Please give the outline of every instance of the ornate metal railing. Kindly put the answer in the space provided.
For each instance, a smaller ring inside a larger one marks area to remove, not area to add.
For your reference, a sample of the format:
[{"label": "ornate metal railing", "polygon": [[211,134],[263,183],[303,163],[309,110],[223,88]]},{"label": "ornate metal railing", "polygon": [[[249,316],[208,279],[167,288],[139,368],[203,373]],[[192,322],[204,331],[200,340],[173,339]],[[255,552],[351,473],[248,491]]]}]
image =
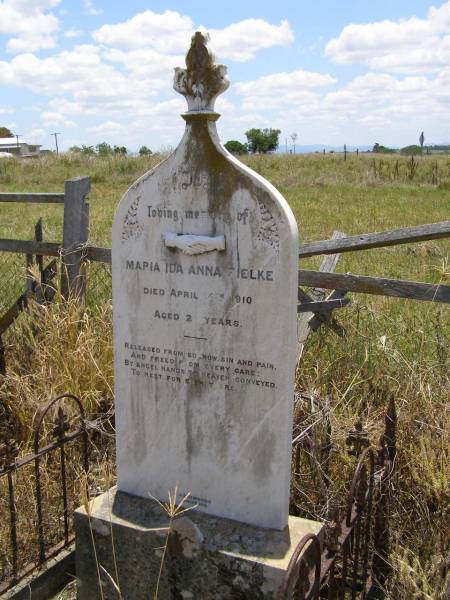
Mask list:
[{"label": "ornate metal railing", "polygon": [[95,421],[87,421],[81,400],[72,394],[63,394],[53,399],[37,413],[33,428],[33,452],[19,459],[20,448],[12,438],[0,447],[0,594],[12,587],[35,569],[56,555],[73,541],[72,526],[72,510],[79,504],[81,488],[84,484],[87,492],[90,457],[97,449],[99,437],[105,430],[105,424],[112,418],[110,413]]},{"label": "ornate metal railing", "polygon": [[[34,424],[33,451],[18,460],[19,446],[12,439],[0,447],[0,583],[0,595],[73,542],[73,509],[80,504],[80,491],[88,489],[88,479],[94,480],[93,468],[100,462],[99,456],[92,457],[98,451],[103,452],[104,433],[109,445],[114,433],[108,434],[106,426],[114,416],[108,412],[95,421],[88,421],[79,398],[70,394],[63,394],[49,402],[36,416]],[[348,436],[349,453],[358,459],[351,479],[344,516],[336,505],[330,509],[323,536],[309,534],[302,539],[295,550],[278,593],[278,600],[316,600],[323,597],[332,600],[378,599],[384,597],[384,586],[389,573],[389,523],[390,485],[396,453],[396,419],[395,404],[392,398],[385,419],[385,428],[378,450],[368,446],[367,436],[359,422]]]},{"label": "ornate metal railing", "polygon": [[385,584],[390,571],[388,558],[390,545],[389,524],[390,484],[396,453],[396,413],[394,399],[391,399],[385,418],[385,428],[378,450],[367,446],[367,439],[359,423],[347,438],[351,453],[359,458],[351,480],[345,513],[342,519],[337,507],[331,509],[322,537],[312,534],[305,535],[293,553],[286,575],[278,591],[278,600],[314,600],[325,598],[332,600],[380,599],[384,597]]}]

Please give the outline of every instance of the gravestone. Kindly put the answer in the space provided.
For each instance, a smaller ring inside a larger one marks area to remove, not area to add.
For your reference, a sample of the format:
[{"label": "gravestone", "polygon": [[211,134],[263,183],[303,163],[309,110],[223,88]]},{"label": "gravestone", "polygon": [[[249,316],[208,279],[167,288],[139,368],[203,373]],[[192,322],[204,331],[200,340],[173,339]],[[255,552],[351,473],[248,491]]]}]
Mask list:
[{"label": "gravestone", "polygon": [[164,500],[177,484],[180,499],[190,492],[189,501],[204,512],[266,527],[281,529],[287,524],[289,492],[293,395],[296,345],[298,241],[296,221],[286,201],[268,182],[233,158],[220,144],[216,131],[215,98],[228,87],[225,66],[214,64],[199,32],[187,56],[187,70],[176,69],[174,88],[187,98],[186,131],[181,143],[168,159],[145,175],[125,193],[116,212],[113,227],[112,257],[118,480],[118,489],[132,494]]},{"label": "gravestone", "polygon": [[[87,550],[93,529],[97,536],[97,555],[109,565],[118,562],[125,578],[132,578],[132,564],[140,583],[127,581],[126,588],[140,598],[158,573],[158,561],[151,552],[162,545],[159,537],[169,521],[155,500],[166,501],[171,492],[190,509],[187,522],[178,522],[180,543],[170,560],[178,557],[164,588],[186,592],[183,598],[236,598],[236,573],[247,581],[250,597],[272,598],[301,534],[321,529],[317,524],[288,516],[297,317],[298,236],[296,221],[287,203],[272,185],[229,154],[218,140],[214,102],[228,87],[225,66],[215,64],[202,33],[196,33],[186,59],[187,69],[175,69],[174,89],[187,98],[186,129],[180,144],[168,158],[133,184],[123,197],[114,217],[112,251],[115,388],[118,489],[96,501],[87,527],[85,510],[77,513],[77,572],[80,578],[79,598],[89,598],[96,584],[91,551]],[[115,537],[121,540],[113,562],[109,550],[111,521],[117,530]],[[250,595],[259,587],[261,596]]]}]

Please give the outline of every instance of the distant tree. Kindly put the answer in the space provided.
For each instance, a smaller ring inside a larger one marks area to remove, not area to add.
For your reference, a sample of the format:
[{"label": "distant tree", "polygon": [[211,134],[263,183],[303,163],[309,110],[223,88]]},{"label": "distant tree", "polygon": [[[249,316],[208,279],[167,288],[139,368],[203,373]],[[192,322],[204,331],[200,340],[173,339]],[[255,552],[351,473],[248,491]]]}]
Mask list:
[{"label": "distant tree", "polygon": [[400,152],[403,155],[413,156],[417,155],[421,153],[421,147],[418,145],[411,145],[401,149]]},{"label": "distant tree", "polygon": [[293,132],[290,136],[293,144],[293,149],[294,155],[296,151],[296,147],[297,133]]},{"label": "distant tree", "polygon": [[[81,147],[76,145],[70,147],[68,151],[72,153],[80,153],[81,151]],[[42,149],[41,152],[42,154]]]},{"label": "distant tree", "polygon": [[0,126],[0,138],[4,138],[15,137],[13,133],[6,127],[4,126]]},{"label": "distant tree", "polygon": [[375,144],[372,150],[373,153],[378,153],[387,154],[394,153],[397,151],[394,149],[392,149],[379,144],[380,143],[375,143]]},{"label": "distant tree", "polygon": [[95,150],[93,146],[88,146],[84,144],[81,147],[80,151],[82,154],[89,155],[93,155],[95,154]]},{"label": "distant tree", "polygon": [[260,129],[252,128],[245,133],[247,138],[249,151],[253,153],[266,153],[278,149],[280,130],[270,128]]},{"label": "distant tree", "polygon": [[432,146],[427,146],[427,153],[440,153],[449,154],[450,152],[450,145],[434,145]]},{"label": "distant tree", "polygon": [[112,154],[113,152],[112,146],[105,142],[104,142],[97,144],[95,148],[99,156],[106,156]]},{"label": "distant tree", "polygon": [[237,155],[248,154],[248,149],[247,144],[239,142],[240,141],[234,140],[228,140],[224,145],[227,150],[231,153]]},{"label": "distant tree", "polygon": [[144,146],[141,146],[139,150],[139,154],[140,156],[144,156],[151,155],[152,153],[152,152],[147,146],[143,145]]},{"label": "distant tree", "polygon": [[127,155],[127,148],[124,146],[119,146],[115,145],[113,149],[114,154],[123,155]]}]

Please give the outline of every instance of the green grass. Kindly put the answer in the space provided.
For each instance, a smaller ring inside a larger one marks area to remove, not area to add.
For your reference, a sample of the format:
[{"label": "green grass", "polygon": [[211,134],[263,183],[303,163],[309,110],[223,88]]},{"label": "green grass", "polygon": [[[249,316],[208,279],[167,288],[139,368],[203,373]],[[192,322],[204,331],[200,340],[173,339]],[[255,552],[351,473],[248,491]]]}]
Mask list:
[{"label": "green grass", "polygon": [[[448,306],[351,293],[352,306],[335,314],[348,332],[344,340],[323,328],[310,337],[299,371],[296,389],[314,391],[319,399],[329,398],[332,413],[334,460],[332,495],[342,489],[346,480],[340,465],[349,463],[345,448],[346,432],[360,416],[373,444],[377,444],[388,399],[394,393],[399,414],[398,433],[398,454],[392,524],[393,549],[392,560],[396,573],[391,584],[391,599],[430,598],[439,581],[439,564],[445,555],[447,542],[448,440],[448,413],[450,354],[450,322]],[[420,157],[412,179],[410,159],[387,156],[380,158],[365,154],[343,161],[342,155],[246,156],[245,162],[272,182],[286,197],[298,220],[302,242],[329,238],[335,229],[354,234],[447,220],[450,212],[450,158]],[[51,394],[69,389],[81,395],[87,406],[95,406],[112,386],[110,323],[110,304],[94,315],[73,321],[59,305],[38,311],[40,335],[35,340],[29,337],[30,326],[20,323],[11,335],[7,358],[13,368],[2,385],[6,420],[26,444],[35,407]],[[90,243],[109,247],[113,213],[119,199],[135,179],[158,162],[161,157],[120,157],[104,158],[62,155],[35,161],[0,160],[0,191],[62,191],[65,179],[86,174],[92,177]],[[337,271],[449,284],[449,239],[343,254]],[[43,215],[46,240],[61,241],[62,213],[61,206],[0,204],[0,237],[32,239],[34,222]],[[322,518],[326,499],[301,479],[302,494],[299,498],[307,515]],[[0,298],[3,285],[11,286],[5,253],[0,253]],[[15,342],[25,333],[31,340],[32,353]],[[316,257],[301,262],[303,268],[317,268],[321,259]],[[301,429],[303,417],[299,414],[295,426]]]},{"label": "green grass", "polygon": [[[409,158],[387,157],[379,158],[363,154],[358,157],[351,155],[345,163],[341,155],[286,155],[252,156],[245,158],[246,163],[273,183],[284,195],[293,209],[299,225],[301,240],[306,241],[330,238],[335,229],[354,234],[410,226],[448,219],[450,212],[450,158],[419,157],[417,171],[412,182],[408,177]],[[90,241],[93,245],[110,246],[111,226],[115,208],[122,195],[135,179],[160,161],[162,157],[93,157],[69,154],[28,161],[0,160],[0,191],[64,191],[64,179],[84,175],[91,176],[92,188],[90,196]],[[406,279],[435,283],[448,279],[450,240],[444,240],[343,254],[337,270],[341,272]],[[0,237],[33,239],[35,222],[41,215],[44,220],[44,238],[50,241],[62,241],[62,205],[0,204]],[[22,287],[24,275],[23,258],[2,253],[0,257],[0,293],[11,270],[16,274],[4,294],[10,301]],[[394,317],[406,313],[427,315],[429,305],[361,296],[371,306],[378,306]],[[318,268],[321,258],[315,257],[301,262],[303,268]],[[431,184],[433,170],[438,164],[438,185]],[[394,178],[395,166],[398,162],[398,177]]]},{"label": "green grass", "polygon": [[[379,164],[380,160],[369,156],[351,157],[345,163],[340,155],[248,156],[245,162],[275,185],[285,195],[298,220],[302,241],[329,238],[335,228],[350,234],[394,228],[447,219],[450,208],[450,159],[445,157],[438,160],[439,170],[439,185],[431,185],[430,172],[437,159],[427,157],[421,159],[414,181],[408,181],[405,171],[408,159],[382,158],[382,164],[394,164],[398,159],[402,166],[399,179],[393,179],[386,174],[374,174],[373,163]],[[91,177],[92,191],[89,198],[91,214],[90,241],[97,245],[110,245],[111,224],[115,208],[122,195],[135,179],[161,160],[160,156],[144,157],[87,157],[80,155],[64,155],[29,161],[0,160],[0,191],[48,191],[59,192],[64,190],[64,180],[76,176],[87,175]],[[56,205],[0,204],[0,237],[13,237],[27,239],[32,237],[34,223],[41,215],[44,219],[46,239],[57,241],[61,240],[62,206]],[[379,263],[380,252],[393,253],[390,249],[372,254],[371,267]],[[360,263],[361,253],[356,259]]]}]

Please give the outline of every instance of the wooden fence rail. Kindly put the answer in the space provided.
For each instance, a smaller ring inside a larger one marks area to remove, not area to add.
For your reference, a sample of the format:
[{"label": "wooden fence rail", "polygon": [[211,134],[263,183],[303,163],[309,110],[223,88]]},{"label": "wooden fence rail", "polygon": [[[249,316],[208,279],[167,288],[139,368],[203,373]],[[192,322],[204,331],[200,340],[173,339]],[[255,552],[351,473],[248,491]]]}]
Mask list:
[{"label": "wooden fence rail", "polygon": [[[85,283],[82,273],[82,260],[111,263],[111,248],[92,246],[88,244],[89,204],[85,201],[90,189],[90,180],[87,176],[66,181],[64,194],[58,193],[0,193],[0,202],[25,202],[60,203],[64,204],[63,242],[48,242],[12,239],[0,239],[0,251],[53,256],[61,256],[63,261],[62,280],[62,291],[66,295],[72,292],[82,296]],[[384,278],[326,272],[335,270],[321,267],[320,271],[299,270],[299,285],[304,285],[323,290],[328,289],[335,290],[335,296],[327,298],[335,304],[317,305],[317,313],[324,309],[346,304],[338,301],[343,295],[338,291],[364,293],[426,301],[450,303],[450,286]],[[340,253],[446,238],[450,237],[450,220],[435,223],[386,231],[350,236],[334,235],[332,239],[302,244],[299,248],[299,257],[304,258],[323,254],[330,255],[327,259],[336,262]],[[324,301],[323,297],[310,297],[307,301]],[[304,310],[309,311],[308,306]]]},{"label": "wooden fence rail", "polygon": [[0,202],[10,202],[33,203],[59,203],[64,204],[65,198],[64,193],[8,193],[2,192],[0,195]]},{"label": "wooden fence rail", "polygon": [[38,242],[34,240],[1,239],[0,240],[0,251],[18,253],[20,253],[49,256],[59,256],[62,248],[62,243],[54,242]]},{"label": "wooden fence rail", "polygon": [[450,237],[450,221],[443,221],[435,223],[386,231],[349,236],[339,239],[334,239],[311,242],[301,245],[299,249],[299,257],[304,258],[324,254],[330,254],[363,250],[409,243],[415,243],[428,240],[439,239]]},{"label": "wooden fence rail", "polygon": [[395,279],[389,279],[349,274],[327,273],[317,271],[299,270],[299,284],[335,290],[341,290],[393,297],[435,302],[450,303],[450,286],[439,284],[431,284]]},{"label": "wooden fence rail", "polygon": [[90,177],[78,177],[70,180],[66,180],[64,193],[0,193],[0,202],[41,203],[53,203],[62,204],[64,208],[63,225],[63,243],[8,239],[0,239],[0,251],[30,254],[38,255],[61,256],[62,261],[61,278],[61,291],[66,298],[69,294],[79,295],[83,294],[85,283],[81,268],[84,250],[88,239],[89,217],[89,204],[85,201],[90,189]]}]

